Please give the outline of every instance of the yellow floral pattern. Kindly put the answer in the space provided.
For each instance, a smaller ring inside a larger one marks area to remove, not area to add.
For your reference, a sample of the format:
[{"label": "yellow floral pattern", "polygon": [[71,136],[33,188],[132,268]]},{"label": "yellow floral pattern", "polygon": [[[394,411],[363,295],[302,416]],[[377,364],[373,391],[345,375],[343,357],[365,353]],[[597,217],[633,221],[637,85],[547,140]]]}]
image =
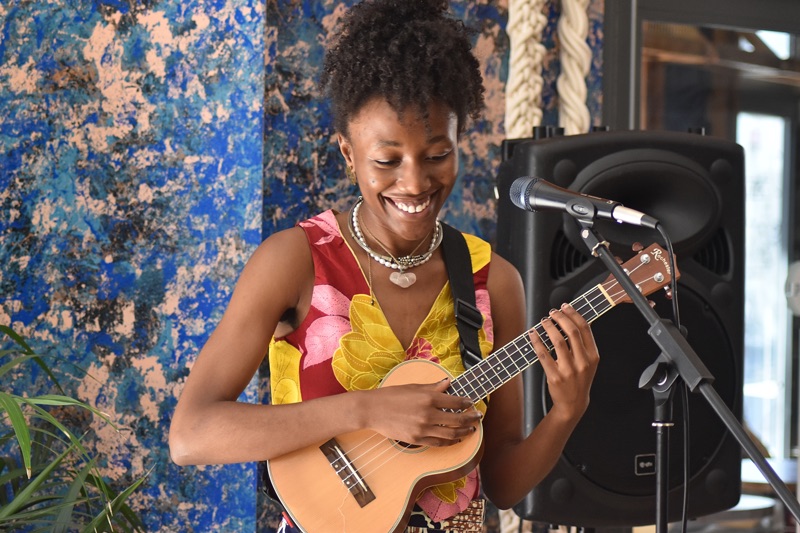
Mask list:
[{"label": "yellow floral pattern", "polygon": [[285,341],[281,341],[279,350],[274,349],[277,341],[272,341],[270,350],[281,354],[281,357],[269,357],[269,363],[271,382],[271,403],[276,404],[296,403],[301,401],[299,370],[299,363],[301,355],[299,350]]},{"label": "yellow floral pattern", "polygon": [[[334,352],[332,364],[336,378],[346,390],[368,390],[376,388],[387,374],[398,364],[408,359],[423,358],[431,360],[441,365],[453,376],[457,376],[465,371],[459,348],[459,339],[452,308],[452,297],[448,283],[439,294],[426,318],[421,325],[409,350],[405,350],[395,336],[377,302],[367,295],[354,295],[350,308],[351,331],[342,336],[338,349]],[[493,347],[482,328],[478,333],[480,346],[483,354],[488,354]],[[485,410],[485,406],[480,405],[481,410]]]}]

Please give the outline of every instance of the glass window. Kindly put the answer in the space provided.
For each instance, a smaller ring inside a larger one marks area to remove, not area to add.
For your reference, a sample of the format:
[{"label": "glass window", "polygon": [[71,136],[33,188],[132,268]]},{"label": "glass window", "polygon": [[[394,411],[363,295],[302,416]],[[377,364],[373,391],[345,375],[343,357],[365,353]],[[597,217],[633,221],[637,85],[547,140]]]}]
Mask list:
[{"label": "glass window", "polygon": [[745,252],[745,302],[744,420],[752,432],[760,438],[773,457],[788,456],[786,437],[784,430],[790,411],[786,392],[791,376],[787,354],[787,340],[790,329],[790,318],[783,290],[788,268],[786,245],[784,200],[788,195],[784,187],[787,120],[781,117],[749,113],[739,113],[737,121],[737,141],[745,150],[746,199]]}]

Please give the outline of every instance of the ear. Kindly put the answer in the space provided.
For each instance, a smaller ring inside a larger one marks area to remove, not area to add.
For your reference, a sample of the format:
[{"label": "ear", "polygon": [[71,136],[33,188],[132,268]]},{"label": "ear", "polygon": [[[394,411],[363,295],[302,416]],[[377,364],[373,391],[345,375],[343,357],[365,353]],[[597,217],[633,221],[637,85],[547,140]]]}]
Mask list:
[{"label": "ear", "polygon": [[347,166],[351,168],[354,166],[352,146],[345,136],[338,132],[337,139],[340,150],[345,160]]}]

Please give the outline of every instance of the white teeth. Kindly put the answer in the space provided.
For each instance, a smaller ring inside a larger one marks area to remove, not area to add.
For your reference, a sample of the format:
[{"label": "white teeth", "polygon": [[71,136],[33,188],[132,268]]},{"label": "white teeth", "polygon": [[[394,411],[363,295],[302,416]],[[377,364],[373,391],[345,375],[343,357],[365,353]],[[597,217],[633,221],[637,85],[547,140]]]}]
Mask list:
[{"label": "white teeth", "polygon": [[395,205],[401,210],[410,213],[418,213],[424,210],[429,206],[430,202],[430,197],[422,204],[416,205],[412,205],[403,203],[395,202]]}]

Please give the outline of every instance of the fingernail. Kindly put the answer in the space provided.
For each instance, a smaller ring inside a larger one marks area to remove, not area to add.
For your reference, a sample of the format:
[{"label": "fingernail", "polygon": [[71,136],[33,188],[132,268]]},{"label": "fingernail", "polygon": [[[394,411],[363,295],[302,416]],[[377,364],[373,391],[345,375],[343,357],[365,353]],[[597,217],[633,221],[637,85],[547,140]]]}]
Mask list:
[{"label": "fingernail", "polygon": [[569,308],[572,306],[568,303],[564,303],[561,305],[561,309],[565,309],[564,310]]},{"label": "fingernail", "polygon": [[552,308],[549,313],[552,314],[558,311],[554,308]]}]

